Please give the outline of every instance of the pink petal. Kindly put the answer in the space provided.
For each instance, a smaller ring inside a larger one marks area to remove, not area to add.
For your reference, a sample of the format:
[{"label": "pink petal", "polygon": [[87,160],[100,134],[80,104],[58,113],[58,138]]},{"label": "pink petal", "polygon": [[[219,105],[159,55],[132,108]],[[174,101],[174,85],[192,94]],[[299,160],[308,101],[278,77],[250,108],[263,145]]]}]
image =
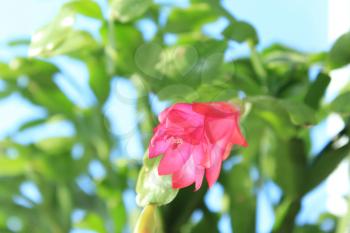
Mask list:
[{"label": "pink petal", "polygon": [[243,135],[240,130],[239,125],[239,118],[237,115],[235,118],[233,131],[231,139],[231,143],[240,145],[245,147],[248,146],[248,145]]},{"label": "pink petal", "polygon": [[203,143],[204,134],[204,130],[202,126],[194,128],[193,127],[193,131],[189,133],[189,140],[186,140],[192,144],[198,144]]},{"label": "pink petal", "polygon": [[154,134],[151,140],[149,147],[149,158],[153,158],[158,156],[158,155],[162,154],[166,151],[169,146],[169,142],[170,143],[165,136],[166,136],[163,129],[162,130],[162,125],[160,125],[154,129]]},{"label": "pink petal", "polygon": [[174,109],[169,112],[168,115],[166,122],[166,126],[169,127],[180,127],[185,129],[189,127],[197,127],[202,125],[203,123],[204,118],[203,116],[192,111],[193,112],[188,112],[178,109]]},{"label": "pink petal", "polygon": [[233,108],[234,107],[229,104],[224,102],[214,102],[210,103],[193,103],[193,110],[196,112],[206,116],[207,117],[215,117],[219,118],[226,117],[233,115],[235,112],[239,112],[237,110]]},{"label": "pink petal", "polygon": [[199,190],[200,186],[201,187],[204,175],[205,169],[200,167],[196,167],[195,182],[195,191]]},{"label": "pink petal", "polygon": [[169,145],[170,145],[168,140],[157,140],[149,145],[149,158],[153,158],[159,156],[160,154],[164,154],[167,149],[168,149]]},{"label": "pink petal", "polygon": [[158,173],[161,175],[167,175],[172,174],[172,186],[175,188],[182,188],[195,183],[195,189],[198,190],[201,186],[205,174],[210,187],[215,183],[219,176],[223,160],[227,159],[234,144],[248,146],[240,130],[239,125],[239,110],[233,106],[225,102],[212,102],[210,103],[192,103],[194,104],[180,103],[176,104],[164,110],[159,116],[160,123],[155,129],[149,148],[149,157],[154,157],[160,154],[164,154],[158,166]]},{"label": "pink petal", "polygon": [[205,132],[209,139],[211,143],[214,143],[221,139],[225,137],[229,137],[233,131],[235,126],[233,117],[228,117],[230,118],[209,118],[205,120]]},{"label": "pink petal", "polygon": [[220,140],[213,144],[208,144],[207,149],[208,152],[207,152],[210,156],[210,166],[212,166],[216,163],[221,162],[223,157],[224,157],[227,150],[227,145],[229,145],[228,138],[224,138]]},{"label": "pink petal", "polygon": [[194,183],[196,179],[196,172],[194,163],[192,158],[189,158],[182,168],[174,173],[172,177],[172,187],[177,189],[186,187]]},{"label": "pink petal", "polygon": [[219,176],[222,162],[220,162],[222,161],[214,163],[211,167],[206,169],[205,171],[206,175],[206,178],[208,182],[209,187],[213,187],[212,186],[217,180]]},{"label": "pink petal", "polygon": [[169,107],[165,109],[159,114],[158,119],[160,123],[163,123],[167,117],[167,116],[169,112],[172,108],[173,107]]},{"label": "pink petal", "polygon": [[207,168],[210,166],[211,162],[210,156],[209,155],[204,147],[204,144],[200,144],[193,146],[191,157],[192,156],[193,157],[195,165],[198,166],[206,167]]},{"label": "pink petal", "polygon": [[177,103],[175,104],[174,104],[172,109],[175,110],[180,110],[184,112],[189,114],[193,114],[192,105],[193,104],[185,103]]},{"label": "pink petal", "polygon": [[186,143],[184,143],[179,145],[175,148],[169,148],[165,153],[165,154],[161,160],[158,167],[158,171],[159,175],[168,175],[173,173],[180,169],[187,161],[190,155],[191,151],[191,145]]},{"label": "pink petal", "polygon": [[190,113],[192,112],[192,108],[191,104],[183,103],[177,103],[165,109],[160,113],[158,118],[159,120],[159,122],[163,123],[168,117],[169,112],[171,112],[173,110],[181,110],[181,111]]},{"label": "pink petal", "polygon": [[217,144],[212,144],[209,146],[211,159],[211,166],[205,170],[206,176],[209,186],[210,187],[215,183],[219,176],[220,171],[222,162],[222,158],[223,158],[227,150],[227,145],[225,141],[221,140],[216,143]]},{"label": "pink petal", "polygon": [[231,150],[233,145],[232,144],[228,144],[222,157],[222,160],[226,160],[230,154]]}]

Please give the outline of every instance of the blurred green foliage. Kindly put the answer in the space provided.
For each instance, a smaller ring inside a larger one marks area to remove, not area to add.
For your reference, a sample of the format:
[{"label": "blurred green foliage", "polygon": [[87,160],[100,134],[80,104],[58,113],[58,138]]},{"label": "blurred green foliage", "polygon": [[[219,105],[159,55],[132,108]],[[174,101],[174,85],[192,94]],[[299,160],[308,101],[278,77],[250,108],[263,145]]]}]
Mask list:
[{"label": "blurred green foliage", "polygon": [[[137,175],[142,163],[122,154],[115,160],[110,156],[121,138],[113,135],[109,129],[110,123],[103,108],[112,91],[111,81],[117,78],[130,79],[138,93],[137,113],[146,117],[137,125],[146,149],[151,131],[157,121],[151,107],[150,94],[155,94],[159,99],[171,102],[186,101],[233,101],[241,105],[244,113],[241,122],[250,147],[243,149],[237,148],[232,151],[231,159],[240,160],[230,169],[222,171],[219,181],[224,187],[224,199],[216,202],[223,207],[219,213],[210,211],[203,201],[208,187],[203,187],[197,192],[193,192],[193,187],[181,190],[173,202],[161,208],[154,221],[163,226],[166,233],[207,232],[218,232],[217,224],[222,215],[227,214],[231,217],[232,228],[235,233],[251,233],[256,231],[257,193],[267,182],[275,182],[283,192],[282,198],[273,206],[275,213],[274,233],[311,233],[330,232],[345,233],[349,226],[349,214],[340,220],[330,214],[313,225],[299,226],[295,224],[296,215],[300,212],[302,198],[317,186],[349,155],[350,142],[340,143],[341,139],[349,136],[350,90],[345,84],[343,92],[330,104],[324,104],[323,99],[330,80],[330,70],[350,64],[350,37],[347,33],[338,40],[329,52],[308,54],[277,43],[261,50],[255,49],[259,42],[258,34],[252,25],[235,18],[214,0],[193,1],[189,7],[183,8],[153,3],[149,0],[110,0],[108,12],[103,12],[97,2],[90,0],[75,0],[66,3],[54,19],[34,34],[29,44],[26,40],[10,42],[11,46],[28,46],[30,57],[18,57],[7,63],[0,63],[0,77],[5,87],[0,92],[0,99],[17,93],[34,105],[46,111],[46,117],[27,122],[17,128],[18,133],[55,122],[70,122],[74,127],[74,135],[65,137],[40,139],[28,145],[19,143],[10,136],[0,141],[0,232],[13,232],[8,222],[20,223],[19,232],[40,233],[44,232],[65,233],[77,228],[88,229],[101,233],[130,232],[133,228],[138,210],[127,212],[123,197],[125,190],[135,188]],[[65,73],[50,59],[57,56],[68,57],[84,63],[89,72],[89,86],[96,100],[92,106],[83,108],[75,104],[61,89],[54,80],[55,75]],[[310,153],[310,129],[332,113],[339,113],[346,123],[344,129],[316,155]],[[229,24],[223,32],[221,38],[214,38],[202,32],[203,25],[214,22],[220,18],[226,18]],[[251,50],[249,55],[231,60],[224,58],[231,41],[245,44]],[[82,16],[99,22],[99,30],[94,32],[97,37],[75,26],[77,17]],[[18,190],[26,182],[31,182],[37,186],[42,198],[36,203]],[[152,21],[158,30],[150,40],[145,40],[137,24],[144,19]],[[89,172],[89,164],[93,161],[99,161],[107,173],[102,179],[95,179]],[[92,193],[85,192],[76,182],[83,175],[89,177],[97,190]],[[326,231],[320,227],[325,219],[335,221],[334,227]],[[75,146],[81,146],[83,155],[78,159],[71,155]],[[77,221],[72,220],[73,210],[82,210],[85,214]],[[196,211],[201,211],[203,215],[199,222],[192,221],[191,216]],[[162,22],[160,14],[166,7],[170,9],[166,22]],[[319,67],[317,78],[311,79],[309,70],[314,67]],[[168,35],[176,36],[174,43],[166,43],[164,38]],[[257,171],[258,177],[253,179],[251,170]],[[23,77],[28,81],[24,84],[19,81]]]}]

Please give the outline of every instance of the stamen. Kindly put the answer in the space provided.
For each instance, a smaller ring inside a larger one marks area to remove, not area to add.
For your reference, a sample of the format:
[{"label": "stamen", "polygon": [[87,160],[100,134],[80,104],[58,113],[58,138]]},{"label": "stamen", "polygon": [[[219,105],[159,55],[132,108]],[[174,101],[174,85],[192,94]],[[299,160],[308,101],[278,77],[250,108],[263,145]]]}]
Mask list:
[{"label": "stamen", "polygon": [[183,143],[183,139],[179,138],[173,138],[172,140],[174,144],[175,144],[179,145]]}]

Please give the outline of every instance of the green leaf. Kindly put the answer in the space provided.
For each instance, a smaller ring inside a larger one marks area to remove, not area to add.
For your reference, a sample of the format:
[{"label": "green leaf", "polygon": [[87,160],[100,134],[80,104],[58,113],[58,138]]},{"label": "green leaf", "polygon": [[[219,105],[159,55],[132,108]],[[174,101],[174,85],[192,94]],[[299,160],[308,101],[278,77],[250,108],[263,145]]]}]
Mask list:
[{"label": "green leaf", "polygon": [[[55,74],[60,71],[56,66],[48,62],[31,58],[16,58],[11,61],[9,65],[3,64],[0,63],[0,77],[11,83],[18,88],[15,90],[20,92],[22,96],[29,100],[33,103],[46,108],[52,113],[56,113],[69,115],[73,114],[74,105],[67,97],[57,86],[53,79]],[[17,85],[18,78],[24,78],[29,82],[23,87]]]},{"label": "green leaf", "polygon": [[285,219],[288,214],[289,211],[293,201],[289,198],[285,198],[277,207],[275,211],[275,220],[273,230],[275,231],[281,227],[282,226]]},{"label": "green leaf", "polygon": [[342,114],[340,115],[349,116],[350,114],[350,92],[345,92],[336,97],[337,98],[333,100],[330,105],[330,110]]},{"label": "green leaf", "polygon": [[307,62],[308,62],[308,57],[303,53],[299,51],[281,44],[276,43],[278,44],[273,44],[270,46],[264,49],[261,54],[264,60],[267,64],[269,66],[274,66],[277,68],[279,68],[281,64],[286,63],[289,67],[291,63],[292,64],[303,64]]},{"label": "green leaf", "polygon": [[[325,233],[325,231],[320,229],[320,226],[316,225],[303,225],[305,226],[297,227],[296,228],[293,232],[294,233]],[[345,231],[343,231],[343,233],[347,232]]]},{"label": "green leaf", "polygon": [[344,158],[350,154],[350,145],[348,142],[348,144],[340,148],[335,150],[333,149],[329,149],[324,151],[319,155],[316,158],[311,165],[308,174],[306,181],[306,191],[310,191],[318,185],[331,174],[334,170]]},{"label": "green leaf", "polygon": [[307,93],[304,100],[307,105],[314,109],[318,109],[319,108],[320,102],[325,93],[326,90],[330,82],[330,78],[328,74],[322,73],[320,73],[317,77],[315,81],[310,85]]},{"label": "green leaf", "polygon": [[247,98],[247,102],[253,103],[253,109],[252,114],[256,115],[261,119],[268,123],[268,124],[281,138],[286,139],[293,135],[295,133],[295,129],[291,121],[289,114],[284,107],[278,100],[278,99],[266,96],[258,96],[254,97]]},{"label": "green leaf", "polygon": [[[125,76],[129,76],[135,73],[137,67],[136,65],[139,60],[145,59],[145,60],[149,59],[150,54],[147,53],[137,54],[137,51],[144,43],[141,32],[136,29],[133,25],[127,24],[115,23],[109,26],[105,25],[102,27],[100,32],[104,42],[105,43],[106,53],[109,54],[112,59],[113,64],[116,68],[115,71],[118,75]],[[108,33],[112,33],[113,40],[109,39]],[[114,32],[110,32],[111,29]],[[138,58],[137,55],[141,55]]]},{"label": "green leaf", "polygon": [[292,122],[296,125],[302,125],[306,126],[311,125],[316,123],[316,119],[315,112],[313,109],[302,103],[296,101],[284,100],[280,100],[281,103],[287,111],[288,112]]},{"label": "green leaf", "polygon": [[152,2],[152,0],[110,0],[111,17],[123,23],[131,21],[145,13],[147,9],[151,6]]},{"label": "green leaf", "polygon": [[21,158],[11,159],[3,155],[0,155],[0,177],[7,176],[14,176],[22,174],[26,172],[30,165],[27,163],[29,162]]},{"label": "green leaf", "polygon": [[293,232],[294,226],[294,220],[301,208],[301,202],[300,198],[291,199],[290,197],[285,197],[281,203],[279,205],[276,210],[276,219],[274,224],[272,233],[278,233]]},{"label": "green leaf", "polygon": [[178,189],[172,189],[172,180],[170,175],[162,176],[158,175],[158,167],[161,157],[161,156],[152,159],[148,158],[148,152],[146,152],[144,159],[144,164],[139,174],[136,187],[137,196],[136,199],[138,205],[143,207],[149,205],[163,205],[167,204],[173,200],[176,196],[178,192]]},{"label": "green leaf", "polygon": [[295,138],[287,140],[282,140],[280,137],[269,130],[265,130],[265,132],[261,135],[260,148],[258,156],[262,167],[262,171],[264,175],[270,178],[280,186],[285,194],[291,197],[296,197],[302,193],[303,193],[303,177],[305,176],[306,158],[306,150],[303,141]]},{"label": "green leaf", "polygon": [[263,94],[263,90],[262,86],[258,84],[255,78],[255,74],[252,66],[250,61],[246,59],[237,59],[239,60],[235,60],[232,64],[226,64],[225,67],[226,71],[227,69],[227,73],[231,78],[233,83],[237,90],[241,90],[243,91],[248,95],[259,95]]},{"label": "green leaf", "polygon": [[7,45],[12,47],[21,46],[28,46],[30,43],[30,38],[21,38],[19,39],[15,39],[8,42]]},{"label": "green leaf", "polygon": [[346,65],[350,63],[350,32],[348,32],[340,37],[335,43],[331,49],[328,56],[328,63],[331,69],[334,69],[339,68]]},{"label": "green leaf", "polygon": [[91,0],[76,0],[69,2],[64,5],[63,8],[85,16],[101,20],[103,19],[103,15],[101,10],[99,6],[95,1]]},{"label": "green leaf", "polygon": [[87,229],[95,231],[101,233],[107,232],[104,226],[104,220],[98,215],[96,213],[90,212],[79,222],[75,226],[83,229]]},{"label": "green leaf", "polygon": [[100,103],[101,104],[103,104],[107,99],[110,93],[110,77],[108,73],[107,72],[107,66],[104,57],[99,54],[97,54],[93,57],[88,57],[90,58],[86,61],[89,72],[89,83],[95,95]]},{"label": "green leaf", "polygon": [[58,153],[63,150],[70,150],[70,149],[73,145],[73,138],[65,137],[58,137],[54,138],[47,138],[36,143],[36,146],[46,153]]},{"label": "green leaf", "polygon": [[259,40],[258,39],[257,33],[254,27],[248,23],[243,21],[235,21],[237,22],[233,22],[224,30],[223,35],[228,39],[236,41],[241,43],[249,40],[253,42],[255,44],[257,44]]},{"label": "green leaf", "polygon": [[196,4],[192,4],[189,8],[183,9],[185,8],[176,8],[172,10],[168,18],[168,20],[164,28],[166,32],[177,33],[183,33],[193,31],[197,31],[201,29],[201,26],[207,23],[215,21],[219,17],[216,13],[212,11],[211,7],[207,4],[203,3],[198,3]]},{"label": "green leaf", "polygon": [[49,24],[38,30],[32,37],[31,43],[29,49],[29,56],[34,56],[49,57],[57,55],[73,53],[79,51],[91,50],[96,48],[97,44],[90,34],[84,31],[75,30],[73,26],[75,22],[75,12],[71,10],[63,9],[55,19]]},{"label": "green leaf", "polygon": [[135,56],[135,62],[139,70],[143,73],[153,78],[158,78],[159,80],[159,73],[156,69],[155,67],[159,60],[161,55],[162,49],[162,48],[159,44],[153,43],[142,44],[136,51]]},{"label": "green leaf", "polygon": [[[230,201],[230,207],[229,209],[234,233],[235,232],[242,232],[246,233],[251,232],[255,232],[256,218],[256,198],[254,197],[253,190],[254,184],[250,176],[249,165],[246,163],[242,163],[233,167],[227,177],[225,175],[224,183],[229,195]],[[231,182],[234,180],[236,182]]]},{"label": "green leaf", "polygon": [[[212,83],[223,77],[221,70],[224,59],[224,52],[226,48],[226,42],[205,39],[207,40],[195,40],[184,42],[178,45],[163,49],[159,44],[153,43],[144,44],[138,49],[135,55],[136,64],[143,74],[147,74],[146,78],[152,90],[161,98],[165,95],[171,95],[171,100],[174,95],[183,98],[181,99],[187,98],[187,90],[190,90],[191,94],[197,95],[192,91],[203,83]],[[184,86],[186,92],[180,93]],[[192,46],[183,45],[188,43],[192,43]],[[171,92],[171,89],[176,89],[175,92]],[[180,86],[181,88],[176,88]]]},{"label": "green leaf", "polygon": [[36,59],[30,58],[24,58],[18,57],[14,59],[8,64],[4,64],[0,63],[0,77],[7,81],[16,81],[21,76],[28,76],[34,81],[39,83],[43,85],[47,88],[51,89],[54,85],[51,78],[49,77],[59,72],[58,67],[48,62]]},{"label": "green leaf", "polygon": [[198,60],[198,55],[197,51],[194,47],[188,46],[172,46],[174,47],[167,48],[163,50],[160,56],[160,60],[155,67],[159,72],[167,77],[173,78],[177,78],[181,77],[185,75],[193,69]]},{"label": "green leaf", "polygon": [[35,127],[42,125],[46,124],[44,123],[48,123],[59,122],[65,120],[65,119],[63,116],[59,115],[54,115],[48,118],[47,117],[31,120],[22,124],[18,129],[19,132]]}]

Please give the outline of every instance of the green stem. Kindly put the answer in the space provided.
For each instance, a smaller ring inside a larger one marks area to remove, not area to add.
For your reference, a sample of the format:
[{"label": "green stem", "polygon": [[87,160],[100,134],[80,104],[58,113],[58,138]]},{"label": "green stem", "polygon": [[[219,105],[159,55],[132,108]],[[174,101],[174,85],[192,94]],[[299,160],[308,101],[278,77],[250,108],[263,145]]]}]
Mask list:
[{"label": "green stem", "polygon": [[143,86],[137,85],[136,77],[141,79],[143,77],[134,76],[133,83],[134,81],[134,85],[137,90],[139,98],[137,101],[137,108],[138,112],[144,114],[144,118],[143,120],[139,122],[138,126],[142,134],[143,138],[143,144],[146,149],[148,146],[149,140],[150,142],[152,132],[157,123],[156,118],[153,112],[152,111],[149,94],[148,90],[145,90]]},{"label": "green stem", "polygon": [[254,69],[259,79],[260,83],[266,86],[267,77],[267,73],[263,65],[261,58],[256,49],[255,44],[252,40],[248,40],[248,45],[250,49],[251,53],[251,61]]},{"label": "green stem", "polygon": [[108,37],[107,44],[105,47],[105,51],[107,58],[107,66],[108,72],[111,76],[112,75],[115,73],[116,66],[115,68],[115,63],[117,56],[117,51],[116,53],[117,47],[115,37],[115,27],[114,22],[111,16],[109,16],[108,23]]},{"label": "green stem", "polygon": [[[336,232],[337,233],[343,233],[348,231],[349,228],[350,230],[350,196],[347,197],[348,201],[348,211],[346,215],[345,215],[341,218],[338,221]],[[350,157],[349,155],[348,158],[348,162],[350,163]],[[349,165],[349,174],[348,174],[350,177],[350,164]]]},{"label": "green stem", "polygon": [[154,205],[147,205],[143,210],[140,215],[137,221],[134,231],[134,233],[159,233],[163,232],[159,214],[156,206]]},{"label": "green stem", "polygon": [[282,218],[276,221],[277,225],[275,225],[273,230],[272,233],[278,233],[293,232],[293,230],[295,226],[295,219],[300,210],[301,206],[301,197],[298,197],[290,202],[285,212],[284,211],[285,214]]}]

